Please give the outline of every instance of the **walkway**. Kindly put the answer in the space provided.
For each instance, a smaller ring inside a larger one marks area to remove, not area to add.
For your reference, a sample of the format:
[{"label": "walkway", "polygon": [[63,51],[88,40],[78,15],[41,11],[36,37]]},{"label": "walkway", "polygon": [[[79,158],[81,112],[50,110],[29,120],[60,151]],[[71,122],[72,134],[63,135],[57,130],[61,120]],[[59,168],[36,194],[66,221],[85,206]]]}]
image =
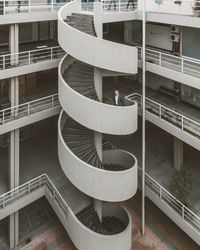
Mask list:
[{"label": "walkway", "polygon": [[[194,120],[195,121],[200,122],[200,115],[199,108],[196,108],[190,105],[183,102],[178,102],[170,98],[163,94],[156,92],[157,91],[149,88],[146,88],[146,97],[151,99],[187,117]],[[141,93],[141,90],[142,86],[136,80],[134,81],[124,77],[117,77],[115,78],[111,77],[106,77],[104,81],[104,87],[103,85],[104,94],[108,97],[112,97],[114,93],[114,89],[118,89],[124,96],[129,95],[132,93]]]},{"label": "walkway", "polygon": [[[146,232],[144,236],[141,235],[140,230],[141,221],[140,218],[140,206],[141,202],[140,199],[141,195],[139,192],[133,199],[126,203],[126,207],[128,208],[130,212],[133,217],[133,245],[132,250],[197,250],[200,248],[182,231],[149,200],[146,200]],[[61,250],[74,250],[76,249],[62,226],[58,224],[57,226],[52,227],[41,234],[31,242],[19,250],[38,250],[42,249]]]}]

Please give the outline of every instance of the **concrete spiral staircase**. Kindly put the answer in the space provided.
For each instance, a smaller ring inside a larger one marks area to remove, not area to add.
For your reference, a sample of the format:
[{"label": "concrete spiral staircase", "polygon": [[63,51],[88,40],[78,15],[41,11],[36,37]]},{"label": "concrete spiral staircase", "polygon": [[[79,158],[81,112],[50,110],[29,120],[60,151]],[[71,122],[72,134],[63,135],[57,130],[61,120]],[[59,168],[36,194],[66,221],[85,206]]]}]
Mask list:
[{"label": "concrete spiral staircase", "polygon": [[[120,107],[102,103],[102,72],[120,73],[133,74],[137,73],[137,49],[132,47],[103,40],[99,35],[99,24],[97,19],[98,11],[94,11],[94,15],[89,15],[81,11],[81,4],[80,0],[75,0],[62,7],[58,15],[58,39],[60,44],[67,53],[61,61],[59,67],[59,99],[63,110],[60,115],[58,125],[58,155],[61,166],[68,179],[82,192],[93,199],[92,204],[87,204],[73,216],[69,218],[68,232],[77,249],[94,250],[131,250],[131,232],[132,224],[129,212],[115,203],[129,199],[136,193],[137,187],[137,159],[131,153],[117,149],[102,151],[102,133],[117,135],[125,135],[133,133],[137,130],[137,103],[129,106]],[[97,5],[100,7],[101,3],[94,3]]]}]

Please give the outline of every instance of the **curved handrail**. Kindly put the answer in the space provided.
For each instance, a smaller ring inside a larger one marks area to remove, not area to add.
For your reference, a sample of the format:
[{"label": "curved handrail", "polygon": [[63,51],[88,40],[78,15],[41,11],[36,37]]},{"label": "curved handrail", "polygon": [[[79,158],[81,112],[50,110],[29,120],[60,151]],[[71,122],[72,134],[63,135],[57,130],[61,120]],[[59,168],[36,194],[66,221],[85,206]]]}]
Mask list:
[{"label": "curved handrail", "polygon": [[[96,37],[87,34],[74,28],[67,24],[64,20],[67,16],[74,12],[79,14],[81,10],[81,4],[80,0],[76,0],[69,3],[62,7],[58,13],[58,39],[59,43],[64,50],[75,58],[83,62],[94,66],[100,68],[108,70],[122,73],[133,74],[137,73],[137,48],[130,46],[116,43]],[[127,62],[127,58],[129,58],[128,64]],[[101,51],[101,53],[98,52]]]},{"label": "curved handrail", "polygon": [[128,165],[126,170],[120,171],[112,171],[96,168],[85,162],[78,157],[69,149],[64,140],[62,134],[61,130],[66,118],[64,116],[64,112],[62,111],[59,117],[58,126],[58,150],[59,160],[61,164],[62,169],[71,182],[79,189],[83,192],[92,197],[98,199],[111,202],[123,201],[129,199],[136,193],[137,189],[137,161],[136,157],[132,154],[128,152],[121,150],[108,150],[104,152],[103,157],[106,161],[105,164],[108,160],[105,159],[112,158],[112,154],[118,155],[115,159],[117,159],[118,164],[120,164],[119,156],[123,159],[120,162],[124,165],[126,161]]},{"label": "curved handrail", "polygon": [[[125,244],[125,240],[123,243],[123,238],[129,237],[131,233],[131,217],[127,209],[123,208],[119,206],[113,205],[112,211],[122,214],[124,218],[124,222],[126,225],[126,229],[119,234],[111,235],[105,235],[99,234],[93,231],[80,222],[79,220],[72,210],[53,183],[46,173],[39,176],[19,186],[0,196],[0,215],[1,211],[7,209],[8,213],[11,210],[6,207],[11,205],[19,199],[26,197],[30,195],[34,192],[42,188],[46,189],[43,195],[45,195],[47,199],[50,198],[51,202],[55,205],[58,205],[64,215],[61,221],[63,225],[72,239],[77,239],[73,242],[78,249],[83,249],[92,250],[95,248],[91,246],[91,242],[98,244],[97,250],[110,250],[110,242],[115,243],[117,250],[123,249],[123,244]],[[37,196],[33,196],[32,202],[36,201],[38,198]],[[55,213],[58,213],[58,211],[54,205]],[[77,238],[77,232],[81,233]],[[86,236],[89,241],[84,240]],[[105,210],[107,205],[104,204]]]},{"label": "curved handrail", "polygon": [[[61,68],[64,63],[65,59],[71,56],[67,55],[60,61],[59,67],[59,100],[63,108],[74,120],[91,129],[99,132],[104,133],[116,135],[125,135],[133,133],[137,130],[137,103],[133,103],[133,105],[120,107],[95,101],[82,95],[73,89],[67,84],[63,78]],[[91,119],[91,117],[95,117],[95,119]],[[77,103],[79,104],[77,110]],[[129,115],[132,114],[132,116]],[[115,124],[115,126],[112,125]]]}]

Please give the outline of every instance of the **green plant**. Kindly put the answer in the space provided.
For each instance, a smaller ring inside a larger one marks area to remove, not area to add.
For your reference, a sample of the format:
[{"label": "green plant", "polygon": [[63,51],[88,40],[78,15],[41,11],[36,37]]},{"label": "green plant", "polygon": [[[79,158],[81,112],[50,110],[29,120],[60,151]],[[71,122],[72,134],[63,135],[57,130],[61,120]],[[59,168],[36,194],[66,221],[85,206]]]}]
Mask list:
[{"label": "green plant", "polygon": [[183,168],[180,170],[174,170],[174,173],[172,177],[170,188],[173,195],[180,201],[184,204],[186,204],[186,201],[187,197],[192,190],[192,184],[191,175],[191,171],[188,169]]}]

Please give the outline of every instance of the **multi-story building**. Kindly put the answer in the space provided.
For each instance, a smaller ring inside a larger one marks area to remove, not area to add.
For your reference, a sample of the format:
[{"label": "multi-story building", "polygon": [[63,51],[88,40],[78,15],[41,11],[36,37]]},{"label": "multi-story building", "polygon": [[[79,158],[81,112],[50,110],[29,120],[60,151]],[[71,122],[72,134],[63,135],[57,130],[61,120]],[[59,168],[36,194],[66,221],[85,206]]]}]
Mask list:
[{"label": "multi-story building", "polygon": [[[0,218],[3,222],[0,227],[9,227],[8,245],[2,249],[13,249],[24,243],[22,224],[29,211],[20,214],[21,209],[43,197],[46,198],[68,233],[75,246],[79,249],[95,250],[130,249],[132,221],[129,212],[118,204],[134,196],[138,188],[200,246],[200,195],[199,191],[200,129],[200,18],[199,1],[148,0],[144,6],[142,0],[123,0],[95,2],[75,0],[71,2],[63,1],[29,0],[31,1],[0,1],[0,171]],[[114,90],[118,90],[125,100],[125,106],[113,105]],[[145,191],[141,183],[141,176],[145,177]],[[145,142],[146,156],[142,155]]]}]

